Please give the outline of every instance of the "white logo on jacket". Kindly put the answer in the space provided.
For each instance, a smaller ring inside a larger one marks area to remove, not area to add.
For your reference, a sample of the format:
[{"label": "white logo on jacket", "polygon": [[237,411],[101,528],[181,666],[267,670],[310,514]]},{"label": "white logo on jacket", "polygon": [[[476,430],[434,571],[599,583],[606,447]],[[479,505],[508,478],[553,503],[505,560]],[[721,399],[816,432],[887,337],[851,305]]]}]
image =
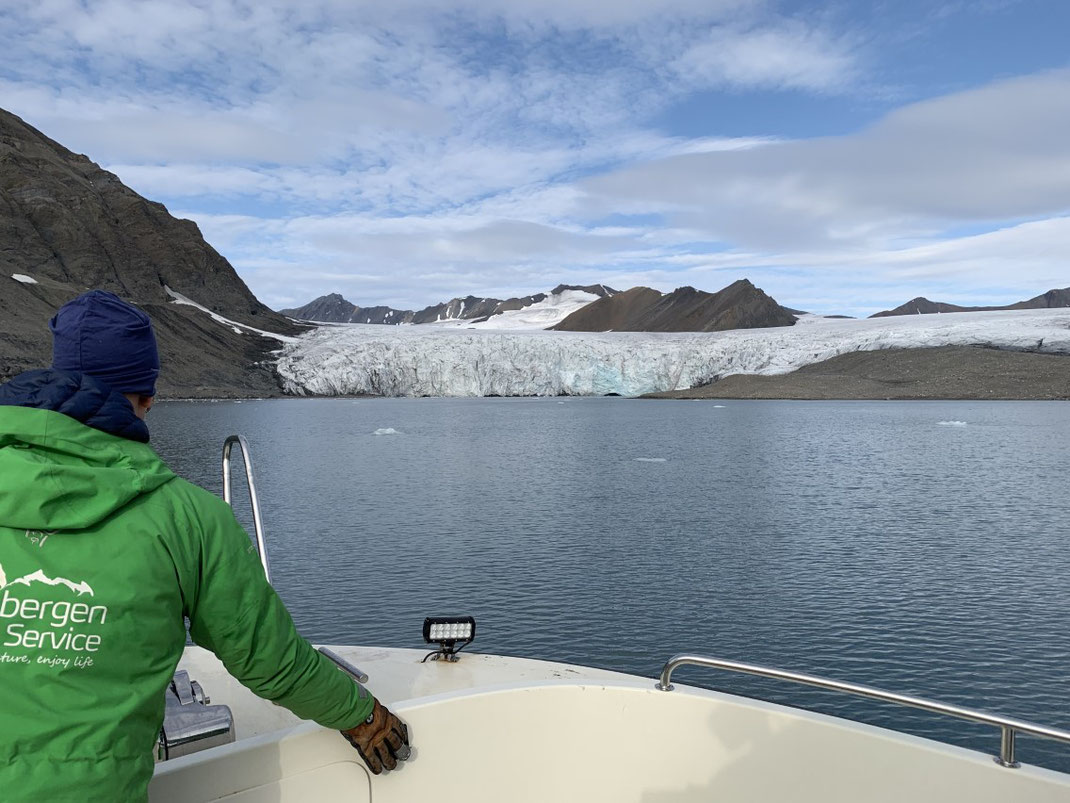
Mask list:
[{"label": "white logo on jacket", "polygon": [[[85,580],[76,581],[60,577],[50,577],[41,569],[9,581],[6,573],[0,564],[0,627],[5,628],[0,635],[0,648],[17,648],[17,652],[0,651],[0,663],[24,664],[30,661],[27,650],[37,652],[36,663],[65,668],[72,663],[67,659],[73,656],[76,669],[93,665],[87,653],[95,653],[100,649],[108,614],[108,606],[79,600],[84,596],[96,597],[92,588]],[[40,586],[65,587],[77,596],[74,601],[37,598],[35,591],[41,592]],[[15,591],[20,585],[26,591]]]},{"label": "white logo on jacket", "polygon": [[49,578],[41,569],[30,574],[8,581],[2,565],[0,563],[0,590],[8,586],[21,585],[29,586],[35,582],[51,586],[63,585],[81,596],[87,593],[91,596],[95,596],[93,590],[85,580],[77,582],[61,577]]}]

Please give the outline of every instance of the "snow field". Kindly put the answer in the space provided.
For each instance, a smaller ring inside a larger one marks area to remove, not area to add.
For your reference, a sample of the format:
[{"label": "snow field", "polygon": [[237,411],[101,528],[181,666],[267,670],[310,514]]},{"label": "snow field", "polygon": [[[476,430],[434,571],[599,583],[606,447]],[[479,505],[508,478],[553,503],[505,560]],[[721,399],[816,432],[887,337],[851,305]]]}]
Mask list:
[{"label": "snow field", "polygon": [[540,330],[550,328],[563,320],[572,313],[592,302],[598,300],[599,296],[581,291],[567,290],[557,294],[549,295],[546,299],[519,310],[508,310],[477,323],[470,320],[454,319],[424,325],[445,328],[459,328],[483,330]]}]

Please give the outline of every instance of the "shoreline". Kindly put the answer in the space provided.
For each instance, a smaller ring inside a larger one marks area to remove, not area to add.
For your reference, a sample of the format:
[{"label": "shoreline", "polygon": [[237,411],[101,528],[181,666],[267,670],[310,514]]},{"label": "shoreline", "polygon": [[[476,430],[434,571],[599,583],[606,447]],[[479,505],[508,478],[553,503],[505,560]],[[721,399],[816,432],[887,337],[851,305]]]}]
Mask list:
[{"label": "shoreline", "polygon": [[644,394],[643,399],[731,399],[822,400],[1065,401],[1070,400],[1070,355],[1002,350],[982,347],[951,346],[936,348],[892,349],[853,352],[808,365],[789,373],[776,375],[730,375],[716,382],[691,389]]}]

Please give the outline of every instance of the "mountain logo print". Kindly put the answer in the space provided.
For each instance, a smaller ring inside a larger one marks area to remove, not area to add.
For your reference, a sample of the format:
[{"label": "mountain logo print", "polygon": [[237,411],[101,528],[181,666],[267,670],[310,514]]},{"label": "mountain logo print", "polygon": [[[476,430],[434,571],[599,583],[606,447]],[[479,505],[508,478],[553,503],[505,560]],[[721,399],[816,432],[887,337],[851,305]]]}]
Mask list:
[{"label": "mountain logo print", "polygon": [[11,586],[22,585],[29,587],[34,583],[38,583],[50,586],[65,586],[80,596],[86,595],[94,596],[93,590],[86,581],[75,581],[60,577],[48,577],[41,569],[30,574],[8,581],[2,565],[0,565],[0,590]]}]

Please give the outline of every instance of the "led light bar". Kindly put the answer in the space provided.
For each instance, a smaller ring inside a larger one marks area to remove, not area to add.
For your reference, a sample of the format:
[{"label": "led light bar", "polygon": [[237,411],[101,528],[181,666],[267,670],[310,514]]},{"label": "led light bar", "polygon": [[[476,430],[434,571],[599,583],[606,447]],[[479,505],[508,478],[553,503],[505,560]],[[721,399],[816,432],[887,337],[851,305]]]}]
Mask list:
[{"label": "led light bar", "polygon": [[457,660],[456,653],[465,646],[473,641],[476,633],[476,623],[474,617],[468,616],[454,616],[450,617],[426,617],[423,626],[423,636],[425,641],[430,644],[438,644],[440,649],[431,654],[436,661],[440,656],[452,662]]},{"label": "led light bar", "polygon": [[472,623],[468,622],[458,622],[454,623],[432,623],[430,627],[429,642],[437,642],[447,640],[471,640],[473,627]]}]

